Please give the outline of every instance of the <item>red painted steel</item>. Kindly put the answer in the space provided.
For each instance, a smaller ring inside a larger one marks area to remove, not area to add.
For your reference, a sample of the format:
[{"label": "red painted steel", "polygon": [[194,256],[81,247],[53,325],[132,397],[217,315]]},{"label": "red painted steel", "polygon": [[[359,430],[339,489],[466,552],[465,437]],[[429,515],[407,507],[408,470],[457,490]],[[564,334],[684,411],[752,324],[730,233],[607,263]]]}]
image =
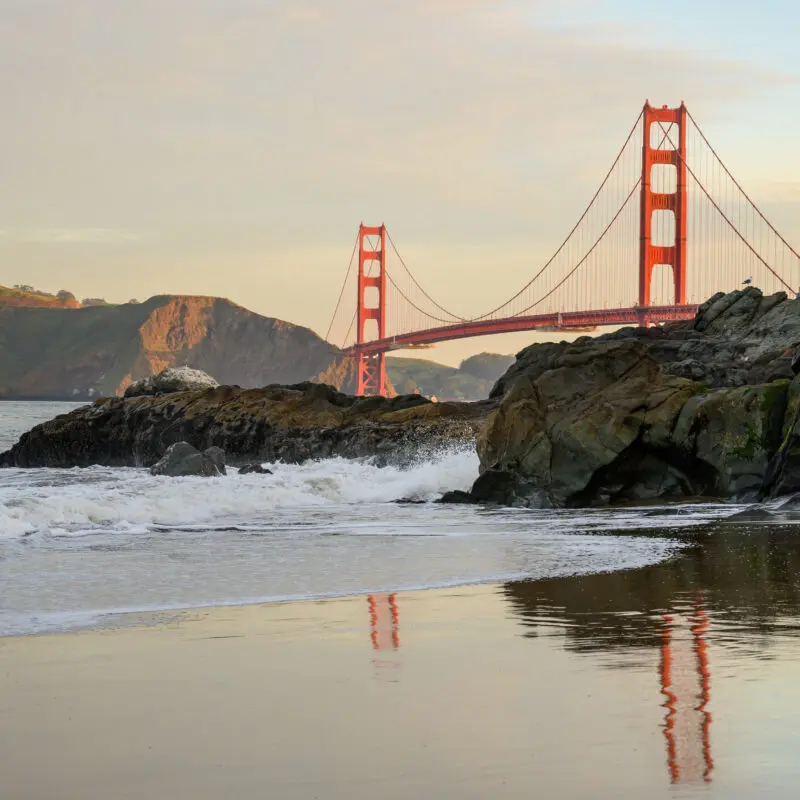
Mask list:
[{"label": "red painted steel", "polygon": [[486,320],[467,322],[428,329],[361,343],[345,349],[345,353],[352,356],[361,357],[416,345],[488,335],[534,330],[545,327],[556,328],[569,332],[574,328],[590,326],[606,326],[645,325],[692,319],[697,311],[698,305],[669,305],[644,308],[636,306],[622,309],[607,309],[513,317],[497,320]]},{"label": "red painted steel", "polygon": [[[366,226],[362,223],[359,228],[359,258],[358,281],[357,324],[356,334],[358,363],[357,368],[357,395],[374,394],[386,396],[387,386],[384,350],[368,351],[359,346],[366,342],[366,325],[369,320],[375,320],[378,328],[378,341],[386,337],[386,278],[385,249],[386,233],[385,226]],[[377,290],[377,305],[368,306],[366,292],[369,287]],[[369,242],[368,237],[378,237],[379,249]],[[372,268],[372,264],[377,264],[377,275]]]},{"label": "red painted steel", "polygon": [[[656,265],[668,265],[673,269],[674,301],[676,306],[686,304],[686,243],[688,207],[687,202],[686,147],[687,110],[683,102],[677,110],[664,107],[657,109],[646,102],[643,113],[643,133],[640,225],[639,307],[650,307],[652,274]],[[652,230],[653,212],[657,210],[671,211],[675,218],[675,242],[671,245],[652,245]],[[657,164],[674,166],[677,173],[676,190],[673,194],[652,192],[652,167]],[[666,142],[668,149],[656,148],[652,146],[651,132],[655,124],[662,144]],[[668,125],[678,126],[677,148],[668,146],[675,143]]]},{"label": "red painted steel", "polygon": [[[649,325],[693,318],[698,307],[686,303],[687,285],[687,186],[686,141],[688,113],[683,102],[676,110],[667,107],[655,108],[646,102],[642,113],[643,133],[640,216],[639,299],[635,306],[627,308],[566,312],[458,322],[390,337],[386,335],[386,300],[387,278],[385,255],[386,226],[360,226],[356,343],[343,351],[358,360],[357,394],[388,394],[384,354],[388,351],[452,340],[486,335],[534,330],[543,328],[568,331],[591,326]],[[671,266],[674,286],[674,305],[651,306],[651,285],[654,268],[658,265]],[[653,211],[671,212],[675,219],[675,242],[653,244]],[[654,165],[672,165],[676,171],[676,191],[669,193],[652,190],[652,170]],[[369,340],[365,330],[370,319],[377,322],[377,337]],[[377,305],[367,306],[367,288],[377,289]],[[653,148],[653,130],[661,144]],[[378,244],[371,244],[367,237],[377,238]],[[371,267],[377,263],[377,272]]]}]

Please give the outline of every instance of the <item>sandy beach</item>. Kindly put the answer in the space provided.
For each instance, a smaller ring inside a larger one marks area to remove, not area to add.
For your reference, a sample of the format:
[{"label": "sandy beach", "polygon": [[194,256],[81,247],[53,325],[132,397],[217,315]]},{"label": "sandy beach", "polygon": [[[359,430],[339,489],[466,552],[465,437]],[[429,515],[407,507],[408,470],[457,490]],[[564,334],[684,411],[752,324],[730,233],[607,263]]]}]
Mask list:
[{"label": "sandy beach", "polygon": [[[773,591],[771,621],[760,617],[760,635],[749,621],[757,609],[746,597],[738,613],[704,592],[685,592],[669,578],[688,573],[692,555],[670,564],[611,575],[341,599],[132,616],[115,620],[115,629],[0,639],[0,766],[6,800],[261,797],[307,800],[311,798],[752,797],[757,785],[764,797],[794,797],[800,769],[796,756],[800,727],[800,690],[795,677],[800,644],[787,620],[797,609]],[[652,586],[657,578],[671,608],[643,609],[635,586]]]}]

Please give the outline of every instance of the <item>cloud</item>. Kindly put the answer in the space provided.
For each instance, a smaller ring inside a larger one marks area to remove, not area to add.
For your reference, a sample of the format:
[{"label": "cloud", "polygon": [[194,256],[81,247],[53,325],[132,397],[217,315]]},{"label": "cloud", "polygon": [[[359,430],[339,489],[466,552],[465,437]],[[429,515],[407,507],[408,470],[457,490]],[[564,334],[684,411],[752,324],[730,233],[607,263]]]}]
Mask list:
[{"label": "cloud", "polygon": [[[0,16],[0,92],[5,106],[0,136],[0,221],[10,231],[27,231],[27,241],[58,244],[86,275],[111,253],[151,285],[125,289],[125,295],[160,291],[169,278],[190,276],[195,292],[222,278],[249,282],[248,263],[265,286],[260,296],[238,298],[268,312],[314,325],[304,314],[342,279],[315,250],[342,248],[346,259],[358,221],[386,221],[399,236],[398,244],[419,252],[420,277],[433,294],[454,293],[453,305],[467,308],[484,301],[477,262],[471,280],[461,279],[470,252],[518,254],[513,276],[488,288],[497,295],[515,288],[530,262],[551,249],[577,218],[613,158],[647,96],[654,104],[686,102],[703,126],[708,120],[715,144],[743,124],[752,130],[763,121],[752,105],[777,96],[775,117],[764,125],[770,153],[793,153],[792,103],[784,101],[797,78],[788,70],[743,61],[736,51],[686,50],[683,40],[659,49],[628,23],[587,26],[579,22],[590,0],[563,0],[575,22],[550,24],[544,0],[167,0],[109,3],[105,0],[14,4]],[[317,288],[311,301],[270,277],[289,263]],[[767,157],[741,138],[739,148],[724,148],[731,168]],[[28,248],[31,268],[54,269],[51,249]],[[77,242],[109,245],[88,253],[68,246]],[[93,228],[65,227],[65,220],[90,220]],[[147,274],[143,262],[160,265]],[[104,280],[123,280],[106,270]]]}]

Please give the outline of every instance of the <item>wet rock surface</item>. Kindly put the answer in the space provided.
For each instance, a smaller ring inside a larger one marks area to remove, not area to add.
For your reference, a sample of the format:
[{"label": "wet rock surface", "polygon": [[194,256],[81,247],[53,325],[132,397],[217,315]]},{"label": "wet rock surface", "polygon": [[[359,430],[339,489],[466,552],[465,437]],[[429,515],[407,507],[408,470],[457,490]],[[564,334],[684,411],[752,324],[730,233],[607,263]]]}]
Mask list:
[{"label": "wet rock surface", "polygon": [[227,386],[155,396],[103,399],[39,425],[27,432],[13,448],[0,456],[0,465],[24,467],[69,467],[94,465],[150,467],[163,457],[170,445],[184,441],[201,452],[215,446],[224,449],[229,464],[236,466],[267,462],[300,463],[309,459],[374,457],[378,463],[405,464],[448,446],[470,446],[487,414],[496,403],[434,403],[417,395],[388,398],[347,396],[323,384],[304,383],[287,386],[274,385],[250,390]]},{"label": "wet rock surface", "polygon": [[225,452],[220,447],[211,447],[202,453],[186,442],[178,442],[169,446],[160,460],[150,468],[151,474],[172,477],[198,476],[205,477],[212,477],[226,474],[225,459]]},{"label": "wet rock surface", "polygon": [[747,502],[800,491],[800,379],[794,374],[800,361],[800,304],[781,293],[766,298],[757,288],[748,288],[714,296],[700,307],[694,320],[652,328],[628,328],[595,338],[582,337],[573,342],[536,344],[520,352],[514,365],[497,381],[491,396],[500,401],[481,429],[477,443],[481,474],[469,494],[475,502],[542,508],[603,505],[701,497]]}]

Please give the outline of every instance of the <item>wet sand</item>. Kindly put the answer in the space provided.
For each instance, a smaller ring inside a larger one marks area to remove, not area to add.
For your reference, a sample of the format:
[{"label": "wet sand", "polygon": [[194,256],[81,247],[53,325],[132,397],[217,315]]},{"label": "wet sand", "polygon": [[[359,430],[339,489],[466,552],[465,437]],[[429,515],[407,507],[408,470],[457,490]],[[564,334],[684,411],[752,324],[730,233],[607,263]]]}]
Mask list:
[{"label": "wet sand", "polygon": [[0,639],[0,769],[4,800],[239,798],[523,798],[796,797],[800,770],[800,636],[800,552],[789,530],[719,536],[666,565],[614,574],[448,590],[129,617],[117,629]]}]

